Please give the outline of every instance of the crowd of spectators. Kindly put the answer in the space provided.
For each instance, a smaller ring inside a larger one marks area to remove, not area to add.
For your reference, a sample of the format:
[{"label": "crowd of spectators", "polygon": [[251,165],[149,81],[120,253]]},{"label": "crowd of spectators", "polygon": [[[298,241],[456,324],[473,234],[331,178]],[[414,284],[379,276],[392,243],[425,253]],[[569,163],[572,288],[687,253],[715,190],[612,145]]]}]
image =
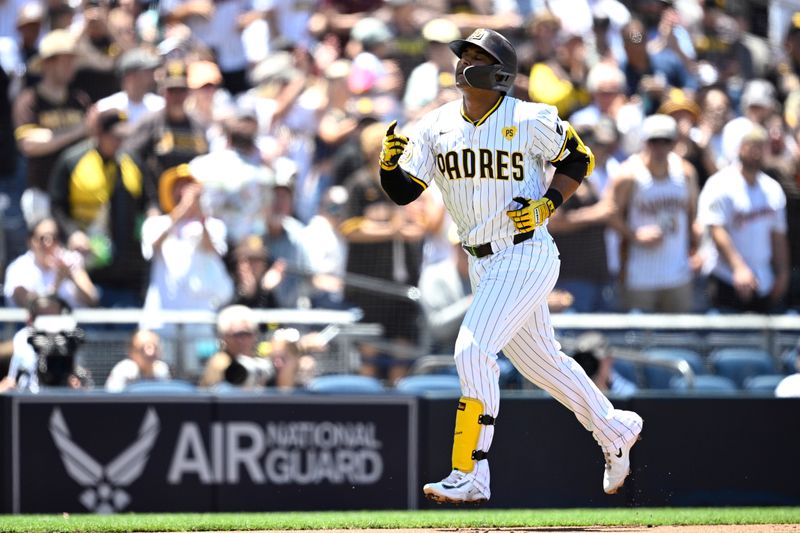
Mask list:
[{"label": "crowd of spectators", "polygon": [[[73,307],[142,307],[148,311],[145,329],[168,336],[169,325],[158,322],[157,310],[217,310],[234,303],[256,308],[362,308],[365,321],[383,324],[384,340],[360,345],[363,373],[399,378],[407,371],[424,323],[435,323],[433,342],[445,347],[469,296],[463,281],[464,265],[439,193],[433,188],[412,206],[394,206],[378,185],[377,158],[386,124],[396,118],[406,133],[427,110],[458,97],[453,75],[456,59],[446,44],[482,25],[500,30],[515,43],[520,61],[513,96],[554,105],[575,127],[597,156],[596,172],[554,216],[549,225],[563,256],[556,310],[669,312],[748,311],[779,313],[800,309],[800,1],[620,0],[314,0],[303,2],[276,0],[10,0],[0,3],[0,176],[5,305],[26,307],[35,297],[55,293]],[[423,286],[421,305],[407,297],[407,286]],[[282,379],[273,367],[268,379]]]}]

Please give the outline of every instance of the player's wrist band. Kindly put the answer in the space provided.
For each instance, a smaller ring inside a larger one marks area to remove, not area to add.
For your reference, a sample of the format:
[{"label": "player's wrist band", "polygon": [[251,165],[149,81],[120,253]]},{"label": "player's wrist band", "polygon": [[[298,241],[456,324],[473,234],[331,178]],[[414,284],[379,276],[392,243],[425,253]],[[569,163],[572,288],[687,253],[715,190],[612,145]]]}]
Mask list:
[{"label": "player's wrist band", "polygon": [[549,188],[546,192],[543,197],[548,198],[552,203],[555,209],[559,207],[563,202],[563,197],[561,193],[557,190],[553,188]]}]

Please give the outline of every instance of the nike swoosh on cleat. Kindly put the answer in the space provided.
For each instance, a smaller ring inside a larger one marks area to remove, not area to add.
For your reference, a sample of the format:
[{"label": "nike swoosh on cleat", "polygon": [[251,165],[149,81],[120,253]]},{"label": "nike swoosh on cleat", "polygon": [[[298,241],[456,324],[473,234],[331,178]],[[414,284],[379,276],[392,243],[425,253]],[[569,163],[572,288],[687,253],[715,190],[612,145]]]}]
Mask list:
[{"label": "nike swoosh on cleat", "polygon": [[621,458],[622,456],[622,450],[621,447],[618,451],[616,455],[615,453],[616,457]]},{"label": "nike swoosh on cleat", "polygon": [[456,485],[442,484],[442,487],[448,489],[452,489],[459,488],[467,484],[467,481],[465,481],[460,484]]}]

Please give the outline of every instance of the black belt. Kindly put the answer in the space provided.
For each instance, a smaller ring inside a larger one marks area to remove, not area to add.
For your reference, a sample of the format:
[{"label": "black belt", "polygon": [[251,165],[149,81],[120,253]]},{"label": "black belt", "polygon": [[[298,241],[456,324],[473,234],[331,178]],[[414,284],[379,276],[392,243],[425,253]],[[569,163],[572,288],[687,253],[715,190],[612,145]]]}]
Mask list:
[{"label": "black belt", "polygon": [[[461,246],[470,254],[478,258],[481,258],[490,255],[494,253],[490,242],[474,246],[464,245]],[[513,243],[518,244],[526,241],[532,238],[535,230],[523,233],[515,234],[513,238]]]}]

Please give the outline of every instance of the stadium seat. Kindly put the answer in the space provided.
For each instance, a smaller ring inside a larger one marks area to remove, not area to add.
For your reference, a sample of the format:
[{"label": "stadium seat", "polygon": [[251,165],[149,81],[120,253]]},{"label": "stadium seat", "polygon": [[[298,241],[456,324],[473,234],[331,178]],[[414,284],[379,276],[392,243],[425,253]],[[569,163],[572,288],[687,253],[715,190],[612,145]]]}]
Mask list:
[{"label": "stadium seat", "polygon": [[675,360],[685,360],[690,366],[693,372],[698,375],[708,373],[706,367],[704,359],[697,351],[683,347],[659,347],[646,349],[643,353],[648,357],[660,359]]},{"label": "stadium seat", "polygon": [[739,388],[743,387],[744,381],[747,377],[776,373],[773,359],[769,353],[763,350],[755,348],[721,348],[714,351],[708,359],[715,374],[726,377],[734,381]]},{"label": "stadium seat", "polygon": [[415,394],[419,394],[434,391],[451,391],[455,393],[461,393],[460,381],[458,377],[452,375],[431,374],[425,375],[408,376],[399,380],[395,387],[397,391]]},{"label": "stadium seat", "polygon": [[319,376],[311,381],[308,386],[308,391],[323,393],[381,393],[386,391],[381,381],[373,377],[357,375],[343,374],[333,374],[331,375]]},{"label": "stadium seat", "polygon": [[670,380],[669,388],[674,391],[685,393],[700,393],[723,394],[727,395],[732,394],[737,394],[738,390],[735,382],[728,378],[722,376],[712,375],[699,375],[694,378],[693,388],[689,389],[686,380],[681,376],[675,377]]},{"label": "stadium seat", "polygon": [[642,365],[642,371],[644,378],[645,389],[649,389],[662,390],[670,388],[670,382],[673,378],[680,377],[681,373],[676,369],[653,365],[645,364]]},{"label": "stadium seat", "polygon": [[768,374],[748,377],[744,380],[743,387],[746,391],[758,393],[768,393],[773,394],[777,386],[786,376],[782,374]]},{"label": "stadium seat", "polygon": [[613,362],[613,369],[623,377],[634,384],[638,387],[642,386],[642,384],[637,367],[636,363],[631,361],[617,358],[615,358]]},{"label": "stadium seat", "polygon": [[187,381],[179,380],[143,380],[128,384],[122,392],[134,394],[193,394],[197,392],[195,385]]},{"label": "stadium seat", "polygon": [[800,367],[798,367],[798,352],[800,352],[800,347],[785,351],[782,355],[780,359],[781,371],[788,375],[800,371]]}]

